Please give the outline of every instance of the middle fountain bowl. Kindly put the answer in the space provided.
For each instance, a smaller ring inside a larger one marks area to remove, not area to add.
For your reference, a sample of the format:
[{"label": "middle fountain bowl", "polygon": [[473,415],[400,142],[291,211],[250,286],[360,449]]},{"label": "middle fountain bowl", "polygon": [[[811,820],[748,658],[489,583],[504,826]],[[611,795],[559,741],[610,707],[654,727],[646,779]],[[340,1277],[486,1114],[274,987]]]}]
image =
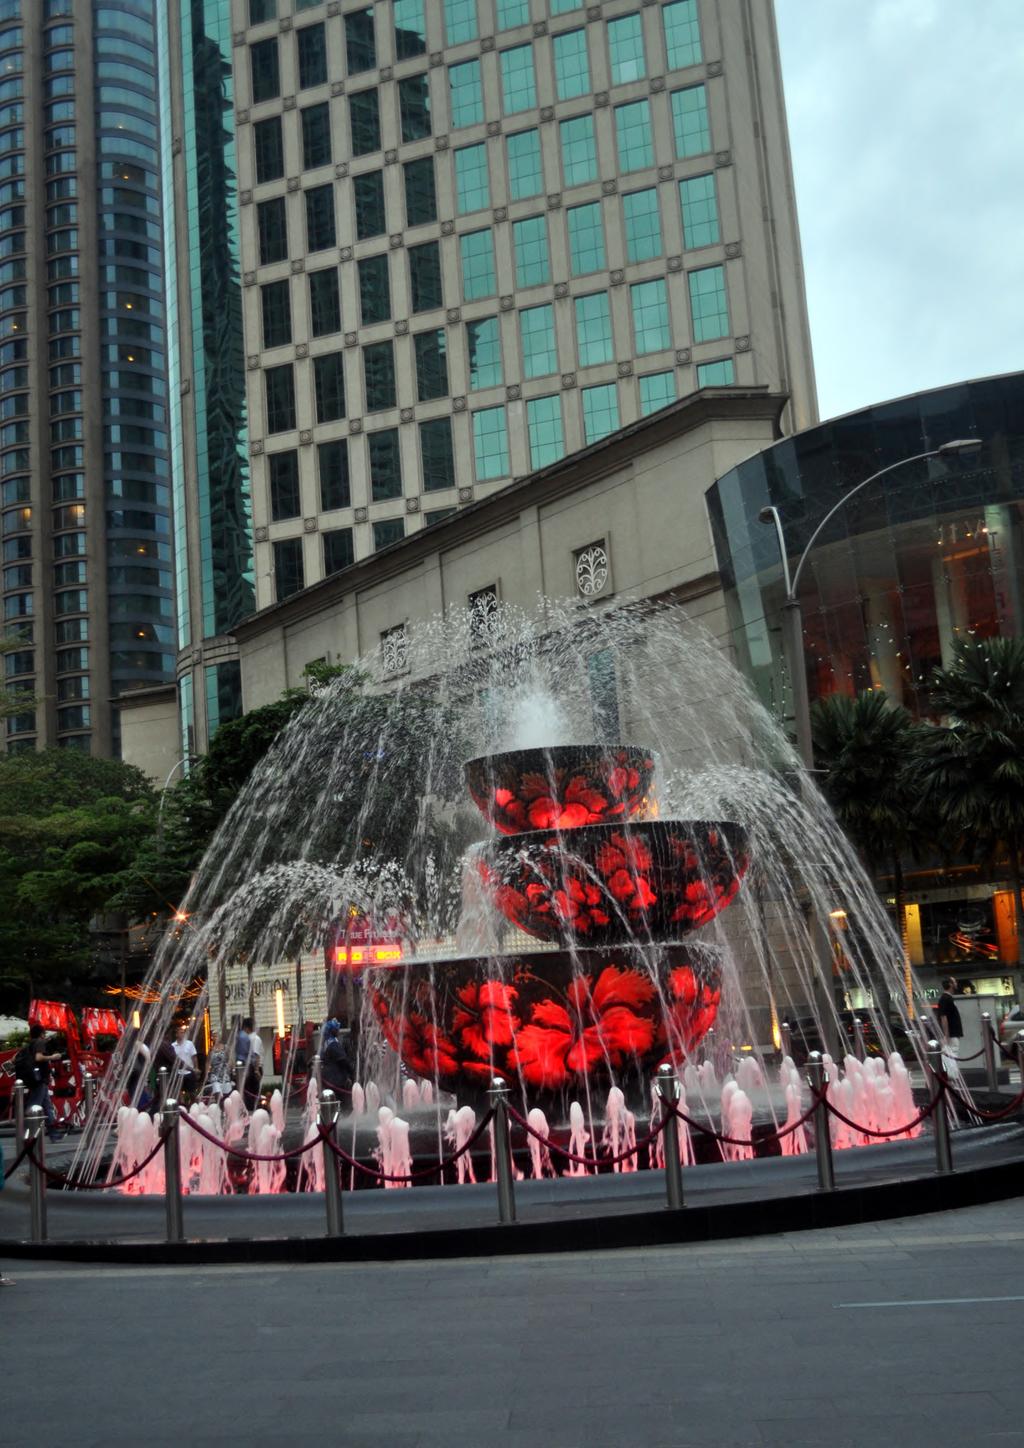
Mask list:
[{"label": "middle fountain bowl", "polygon": [[469,794],[486,818],[502,833],[508,835],[553,828],[568,830],[619,818],[652,817],[657,814],[654,786],[656,761],[650,750],[633,745],[592,743],[517,750],[471,759],[464,767]]},{"label": "middle fountain bowl", "polygon": [[649,820],[640,822],[593,825],[561,833],[537,833],[491,840],[479,848],[477,858],[480,875],[496,906],[505,918],[535,938],[568,946],[607,946],[674,941],[709,922],[733,901],[749,865],[746,831],[732,822]]}]

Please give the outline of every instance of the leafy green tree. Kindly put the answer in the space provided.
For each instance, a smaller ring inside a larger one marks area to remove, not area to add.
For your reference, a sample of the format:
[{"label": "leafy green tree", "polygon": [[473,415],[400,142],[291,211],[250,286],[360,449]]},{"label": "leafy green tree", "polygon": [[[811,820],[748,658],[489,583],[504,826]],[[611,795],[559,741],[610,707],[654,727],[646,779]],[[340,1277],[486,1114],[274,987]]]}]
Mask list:
[{"label": "leafy green tree", "polygon": [[943,722],[920,730],[914,781],[925,803],[931,807],[966,851],[993,863],[1006,862],[1012,883],[1017,939],[1017,965],[1021,965],[1021,946],[1024,939],[1024,906],[1022,902],[1021,860],[1024,849],[1024,639],[995,638],[987,640],[958,640],[950,668],[933,671],[932,698],[934,709],[944,716]]},{"label": "leafy green tree", "polygon": [[[896,906],[897,925],[905,950],[906,928],[903,858],[908,854],[917,854],[929,835],[908,770],[919,729],[909,712],[881,691],[865,691],[854,697],[835,694],[817,702],[812,709],[812,732],[816,765],[822,770],[821,785],[840,823],[871,873],[891,872]],[[888,997],[885,982],[877,982],[883,997]]]},{"label": "leafy green tree", "polygon": [[[0,689],[0,721],[32,710],[39,701],[32,693],[18,686],[3,685]],[[27,641],[18,631],[0,636],[0,658],[27,647]]]}]

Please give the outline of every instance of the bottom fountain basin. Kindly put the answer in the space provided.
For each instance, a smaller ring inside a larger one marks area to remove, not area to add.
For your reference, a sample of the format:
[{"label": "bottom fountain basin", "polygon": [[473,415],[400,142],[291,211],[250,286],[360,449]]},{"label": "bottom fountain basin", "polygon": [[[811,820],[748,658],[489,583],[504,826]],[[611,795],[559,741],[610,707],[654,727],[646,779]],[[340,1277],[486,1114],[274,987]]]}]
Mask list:
[{"label": "bottom fountain basin", "polygon": [[692,942],[641,949],[634,947],[528,953],[503,957],[472,957],[411,964],[401,971],[369,971],[368,983],[374,1010],[385,1036],[410,1071],[448,1088],[484,1087],[496,1076],[531,1092],[567,1090],[591,1081],[622,1085],[646,1078],[665,1060],[681,1066],[713,1025],[722,991],[716,950]]}]

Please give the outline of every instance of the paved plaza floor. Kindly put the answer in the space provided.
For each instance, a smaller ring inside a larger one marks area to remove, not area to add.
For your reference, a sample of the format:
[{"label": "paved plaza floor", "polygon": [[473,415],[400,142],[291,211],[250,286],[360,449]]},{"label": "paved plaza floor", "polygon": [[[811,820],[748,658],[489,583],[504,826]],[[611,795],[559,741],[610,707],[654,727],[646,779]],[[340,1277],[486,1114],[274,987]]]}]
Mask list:
[{"label": "paved plaza floor", "polygon": [[491,1448],[655,1448],[659,1445],[759,1448],[825,1443],[830,1448],[933,1448],[1024,1444],[1024,1400],[1020,1387],[1020,1324],[1024,1307],[1024,1198],[991,1205],[851,1228],[641,1250],[405,1264],[185,1268],[89,1267],[24,1261],[6,1265],[17,1285],[0,1289],[4,1376],[0,1432],[5,1448],[139,1444],[154,1448],[329,1443],[340,1448]]}]

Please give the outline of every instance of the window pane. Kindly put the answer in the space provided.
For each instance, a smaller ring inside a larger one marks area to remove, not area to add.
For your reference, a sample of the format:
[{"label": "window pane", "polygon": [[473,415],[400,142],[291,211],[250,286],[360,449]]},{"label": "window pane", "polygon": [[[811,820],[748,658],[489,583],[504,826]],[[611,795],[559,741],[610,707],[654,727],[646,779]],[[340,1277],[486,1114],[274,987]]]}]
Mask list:
[{"label": "window pane", "polygon": [[284,197],[278,197],[271,200],[259,203],[257,209],[260,264],[265,265],[287,259],[286,201]]},{"label": "window pane", "polygon": [[597,178],[597,163],[593,119],[590,115],[561,122],[560,132],[564,180],[567,187],[584,184]]},{"label": "window pane", "polygon": [[256,181],[260,183],[281,178],[284,173],[283,142],[280,117],[272,117],[255,123],[253,129]]},{"label": "window pane", "polygon": [[591,91],[586,31],[581,29],[554,36],[552,44],[555,68],[556,94],[559,99],[567,99],[587,94]]},{"label": "window pane", "polygon": [[500,324],[496,317],[468,323],[466,327],[469,386],[473,390],[501,385],[503,381],[503,368],[500,341]]},{"label": "window pane", "polygon": [[665,371],[639,377],[641,415],[645,416],[667,405],[676,399],[675,377],[673,371]]},{"label": "window pane", "polygon": [[332,184],[305,191],[305,195],[308,251],[321,250],[335,245],[336,239],[334,209],[334,194]]},{"label": "window pane", "polygon": [[582,8],[583,0],[550,0],[550,5],[551,15],[555,16]]},{"label": "window pane", "polygon": [[381,520],[373,523],[374,550],[378,551],[403,539],[405,527],[403,518]]},{"label": "window pane", "polygon": [[437,208],[433,157],[426,156],[404,164],[404,182],[407,226],[412,226],[434,222],[437,218]]},{"label": "window pane", "polygon": [[500,31],[529,23],[529,0],[497,0],[497,26]]},{"label": "window pane", "polygon": [[536,106],[536,92],[532,48],[530,43],[500,52],[502,89],[505,113],[510,115]]},{"label": "window pane", "polygon": [[431,122],[429,80],[426,72],[413,76],[404,78],[398,82],[399,105],[402,142],[408,142],[430,136],[432,132]]},{"label": "window pane", "polygon": [[449,506],[438,509],[424,511],[423,515],[425,526],[430,527],[457,512],[456,506]]},{"label": "window pane", "polygon": [[434,491],[455,486],[455,470],[450,418],[445,417],[422,422],[419,427],[424,491]]},{"label": "window pane", "polygon": [[332,157],[329,108],[328,102],[302,109],[301,117],[303,156],[303,169],[310,169],[330,163]]},{"label": "window pane", "polygon": [[498,406],[473,412],[473,435],[476,478],[480,481],[506,476],[510,470],[509,463],[506,416],[504,406]]},{"label": "window pane", "polygon": [[524,287],[543,284],[550,280],[550,272],[546,220],[542,215],[514,223],[513,234],[517,286]]},{"label": "window pane", "polygon": [[619,417],[616,384],[582,388],[583,411],[585,440],[590,445],[618,429]]},{"label": "window pane", "polygon": [[460,249],[463,279],[463,293],[466,301],[495,294],[495,273],[491,228],[481,230],[463,235],[460,239]]},{"label": "window pane", "polygon": [[396,58],[400,60],[426,53],[426,33],[424,11],[424,0],[394,0],[394,18]]},{"label": "window pane", "polygon": [[298,455],[295,449],[268,455],[268,469],[272,520],[276,521],[300,516],[300,503]]},{"label": "window pane", "polygon": [[267,419],[267,433],[274,433],[292,430],[295,426],[295,408],[293,370],[291,363],[265,370],[265,376]]},{"label": "window pane", "polygon": [[323,535],[324,563],[324,576],[329,576],[340,571],[354,562],[353,531],[349,528],[325,531]]},{"label": "window pane", "polygon": [[273,543],[276,599],[281,601],[300,591],[304,585],[302,542],[301,538],[280,540]]},{"label": "window pane", "polygon": [[560,397],[556,395],[527,401],[527,417],[531,468],[538,469],[556,461],[564,455],[564,441]]},{"label": "window pane", "polygon": [[345,415],[345,398],[343,354],[339,351],[314,357],[314,383],[317,423],[342,420]]},{"label": "window pane", "polygon": [[519,315],[525,378],[533,378],[558,372],[558,360],[555,336],[553,307],[549,304],[522,310]]},{"label": "window pane", "polygon": [[367,435],[372,502],[385,501],[402,496],[399,433],[394,427]]},{"label": "window pane", "polygon": [[627,83],[642,78],[646,72],[644,55],[641,18],[639,14],[632,14],[608,22],[608,40],[613,84]]},{"label": "window pane", "polygon": [[451,121],[453,128],[475,124],[483,120],[484,113],[480,79],[479,61],[474,60],[448,67],[450,93]]},{"label": "window pane", "polygon": [[669,69],[676,69],[699,63],[702,57],[697,0],[675,0],[675,3],[665,4],[662,9]]},{"label": "window pane", "polygon": [[697,387],[735,385],[735,372],[733,359],[729,358],[713,362],[697,365]]},{"label": "window pane", "polygon": [[249,24],[254,25],[277,18],[277,0],[249,0]]},{"label": "window pane", "polygon": [[261,287],[262,322],[263,344],[265,349],[289,343],[291,339],[290,284],[286,279]]},{"label": "window pane", "polygon": [[351,506],[350,485],[347,444],[345,440],[339,439],[319,444],[317,450],[321,511],[330,511]]},{"label": "window pane", "polygon": [[614,358],[612,327],[608,295],[603,292],[575,298],[576,333],[580,366],[584,367],[609,362]]},{"label": "window pane", "polygon": [[479,144],[458,149],[454,153],[458,213],[463,214],[490,207],[490,193],[486,143]]},{"label": "window pane", "polygon": [[364,346],[363,353],[367,411],[381,410],[395,406],[396,398],[393,347],[390,341]]},{"label": "window pane", "polygon": [[376,68],[376,55],[373,13],[372,6],[346,14],[344,18],[347,70],[350,75]]},{"label": "window pane", "polygon": [[709,174],[680,182],[680,192],[684,237],[684,244],[688,249],[716,244],[720,238],[716,193],[714,176]]},{"label": "window pane", "polygon": [[710,340],[728,335],[729,323],[725,284],[724,269],[720,266],[714,266],[689,273],[689,284],[694,340],[698,342]]},{"label": "window pane", "polygon": [[443,300],[439,243],[434,241],[418,246],[409,248],[411,307],[413,314],[443,306]]},{"label": "window pane", "polygon": [[626,173],[653,165],[654,157],[649,105],[645,99],[615,108],[616,132],[620,169]]},{"label": "window pane", "polygon": [[511,199],[516,200],[541,194],[543,190],[543,175],[539,132],[535,129],[511,135],[506,139]]},{"label": "window pane", "polygon": [[672,93],[671,99],[676,153],[681,158],[704,153],[711,149],[710,135],[707,112],[705,86],[699,85]]},{"label": "window pane", "polygon": [[253,103],[257,103],[275,98],[280,94],[280,87],[277,37],[272,37],[253,44],[250,48],[250,59]]},{"label": "window pane", "polygon": [[444,13],[446,44],[453,45],[475,39],[478,33],[477,22],[476,0],[444,0]]},{"label": "window pane", "polygon": [[324,23],[320,23],[299,29],[296,33],[299,77],[299,88],[303,89],[323,84],[327,82],[327,62]]},{"label": "window pane", "polygon": [[383,172],[376,171],[354,176],[353,187],[356,223],[356,238],[361,240],[386,233],[386,223]]},{"label": "window pane", "polygon": [[357,263],[360,295],[361,321],[364,326],[389,320],[391,315],[388,252],[363,259]]},{"label": "window pane", "polygon": [[446,396],[449,390],[446,354],[446,335],[443,328],[415,334],[414,341],[418,400],[422,402]]},{"label": "window pane", "polygon": [[375,88],[349,95],[349,107],[353,155],[369,154],[381,149],[378,94]]},{"label": "window pane", "polygon": [[662,244],[658,195],[656,187],[623,196],[623,207],[627,249],[627,261],[638,262],[661,256]]},{"label": "window pane", "polygon": [[567,213],[571,266],[572,274],[578,275],[600,270],[605,267],[605,250],[601,208],[601,203],[596,202],[588,205],[570,208]]},{"label": "window pane", "polygon": [[636,351],[641,354],[662,350],[671,346],[671,338],[665,280],[659,279],[653,281],[635,284],[630,288]]}]

